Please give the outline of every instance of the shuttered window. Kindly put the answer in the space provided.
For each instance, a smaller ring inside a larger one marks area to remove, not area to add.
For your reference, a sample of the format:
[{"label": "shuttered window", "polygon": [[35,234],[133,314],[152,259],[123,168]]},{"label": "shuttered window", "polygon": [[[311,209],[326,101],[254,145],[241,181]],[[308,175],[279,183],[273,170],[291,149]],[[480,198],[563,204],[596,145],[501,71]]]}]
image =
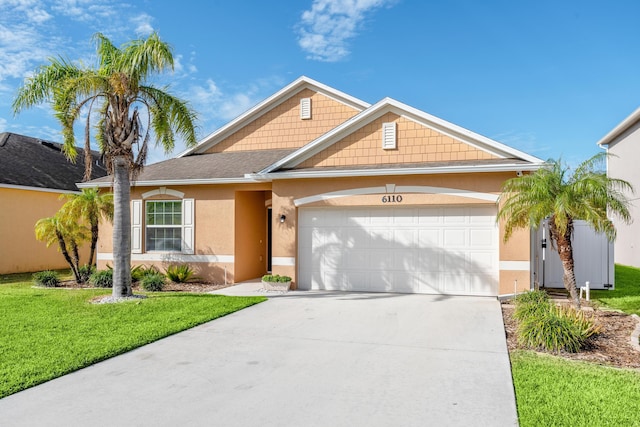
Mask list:
[{"label": "shuttered window", "polygon": [[383,123],[382,130],[382,149],[396,149],[396,122],[390,122],[388,123]]}]

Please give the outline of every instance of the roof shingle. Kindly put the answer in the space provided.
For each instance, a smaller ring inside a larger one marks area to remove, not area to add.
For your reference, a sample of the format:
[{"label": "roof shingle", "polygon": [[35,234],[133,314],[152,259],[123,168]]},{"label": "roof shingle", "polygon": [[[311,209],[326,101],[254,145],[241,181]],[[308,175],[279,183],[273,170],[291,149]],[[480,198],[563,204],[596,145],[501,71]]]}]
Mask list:
[{"label": "roof shingle", "polygon": [[[78,148],[78,157],[75,164],[70,162],[61,151],[62,144],[56,143],[12,133],[0,133],[0,184],[52,189],[70,191],[78,191],[76,184],[82,180],[84,173],[84,150]],[[92,170],[92,178],[98,178],[107,175],[106,169],[100,160],[100,154],[92,151],[94,162]]]}]

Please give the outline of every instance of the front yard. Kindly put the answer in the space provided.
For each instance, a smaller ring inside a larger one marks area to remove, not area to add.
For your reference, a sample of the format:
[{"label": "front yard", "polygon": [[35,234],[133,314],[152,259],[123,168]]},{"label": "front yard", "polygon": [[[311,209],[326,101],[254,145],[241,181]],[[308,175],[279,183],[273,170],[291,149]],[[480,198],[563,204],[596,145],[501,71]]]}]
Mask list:
[{"label": "front yard", "polygon": [[[591,363],[568,360],[562,357],[521,350],[511,351],[512,373],[514,381],[520,425],[524,427],[531,426],[640,426],[640,372],[636,369],[623,369]],[[640,269],[617,265],[616,270],[616,289],[612,291],[592,291],[592,298],[601,309],[613,309],[631,313],[640,314]],[[640,361],[640,353],[631,356]]]},{"label": "front yard", "polygon": [[171,292],[148,293],[148,298],[116,304],[92,304],[88,302],[94,297],[111,293],[111,289],[50,289],[32,288],[30,275],[0,276],[0,398],[141,346],[167,336],[231,313],[266,300],[262,297],[230,297],[214,295]]}]

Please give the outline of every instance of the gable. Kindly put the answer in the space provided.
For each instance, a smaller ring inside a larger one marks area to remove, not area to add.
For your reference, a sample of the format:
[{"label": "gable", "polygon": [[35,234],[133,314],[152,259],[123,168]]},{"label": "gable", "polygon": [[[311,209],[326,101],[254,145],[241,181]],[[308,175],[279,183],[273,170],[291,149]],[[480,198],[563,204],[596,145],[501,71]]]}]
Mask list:
[{"label": "gable", "polygon": [[[364,125],[338,141],[299,164],[296,168],[332,167],[391,164],[408,164],[450,161],[466,161],[496,159],[495,155],[449,136],[427,126],[392,112],[388,112],[380,117]],[[383,123],[396,123],[396,149],[382,149]]]},{"label": "gable", "polygon": [[[211,147],[204,153],[212,153],[234,151],[288,149],[294,149],[299,148],[339,125],[359,113],[359,110],[313,90],[306,88],[295,94]],[[309,98],[311,102],[311,113],[309,119],[301,119],[300,104],[302,98]]]}]

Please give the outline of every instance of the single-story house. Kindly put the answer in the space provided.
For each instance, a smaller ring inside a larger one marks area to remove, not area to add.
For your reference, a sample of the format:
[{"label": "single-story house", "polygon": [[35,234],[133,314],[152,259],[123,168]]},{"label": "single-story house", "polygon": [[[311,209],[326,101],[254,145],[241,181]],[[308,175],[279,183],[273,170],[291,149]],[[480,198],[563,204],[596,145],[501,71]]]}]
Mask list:
[{"label": "single-story house", "polygon": [[[59,269],[68,267],[63,257],[58,251],[57,244],[47,248],[44,243],[36,240],[34,230],[35,223],[40,219],[52,216],[61,208],[65,201],[60,199],[61,194],[80,192],[75,183],[81,180],[84,174],[84,161],[83,150],[79,148],[79,159],[75,164],[68,161],[61,151],[61,144],[12,133],[0,133],[0,211],[0,274],[38,271],[48,269]],[[92,178],[98,178],[107,175],[105,167],[100,162],[98,153],[93,153],[94,163]],[[81,254],[81,258],[88,261],[89,249],[87,245]]]},{"label": "single-story house", "polygon": [[640,108],[638,108],[596,143],[611,154],[607,162],[607,172],[608,176],[625,180],[633,186],[635,193],[625,194],[631,202],[630,213],[634,221],[630,224],[626,224],[618,219],[612,218],[617,231],[617,237],[615,241],[615,262],[640,268],[640,208],[639,199],[637,194],[640,190],[640,170],[637,163],[640,152]]},{"label": "single-story house", "polygon": [[[504,180],[541,168],[542,160],[387,97],[371,105],[307,77],[301,77],[200,141],[198,145],[167,161],[147,166],[132,187],[132,261],[136,264],[190,263],[204,279],[230,283],[257,278],[268,272],[291,276],[298,289],[317,289],[474,295],[499,295],[513,293],[516,280],[518,289],[529,289],[532,282],[531,231],[519,231],[508,243],[503,242],[504,225],[496,223],[497,202]],[[111,229],[102,227],[98,251],[99,268],[113,261]],[[109,187],[109,177],[84,184]]]}]

